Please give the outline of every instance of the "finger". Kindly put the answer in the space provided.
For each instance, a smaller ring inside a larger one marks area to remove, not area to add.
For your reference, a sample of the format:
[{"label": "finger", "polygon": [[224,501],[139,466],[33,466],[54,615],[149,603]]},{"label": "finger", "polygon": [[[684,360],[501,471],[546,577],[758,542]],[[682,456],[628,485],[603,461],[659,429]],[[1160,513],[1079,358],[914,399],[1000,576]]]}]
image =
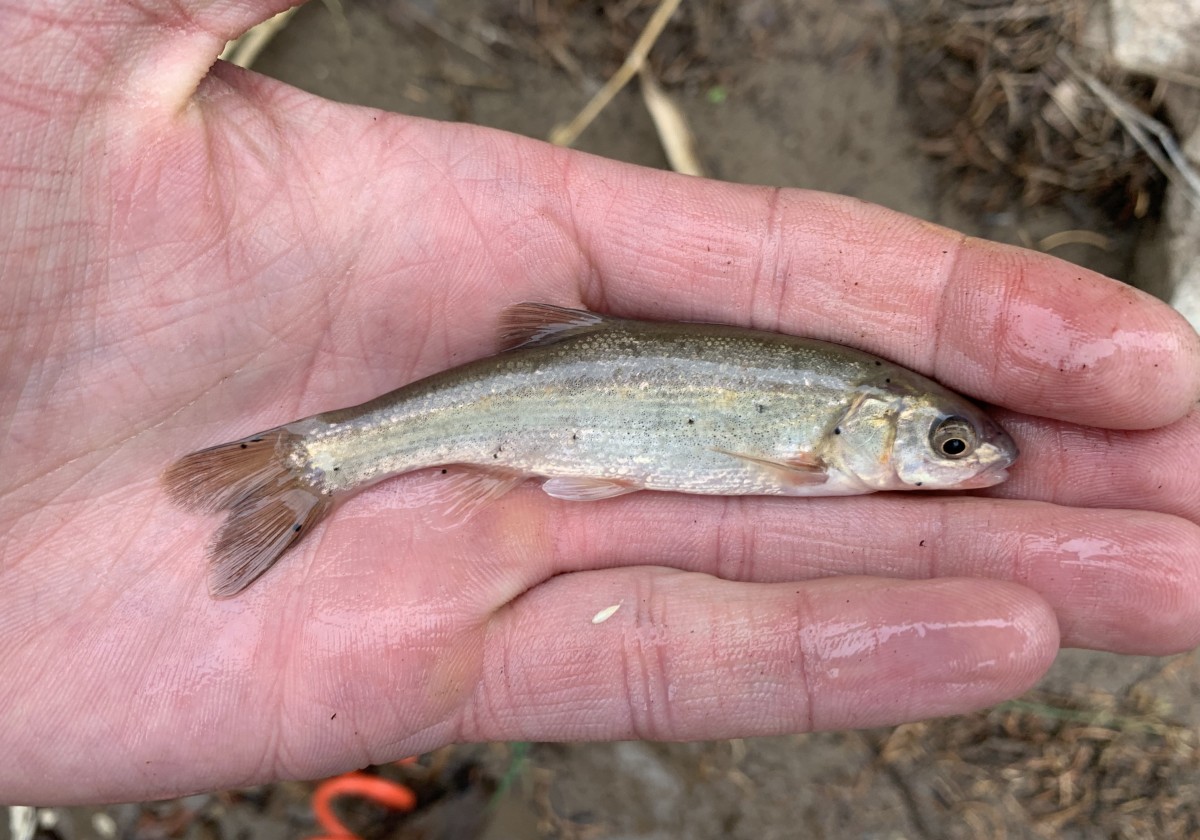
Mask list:
[{"label": "finger", "polygon": [[[499,304],[523,298],[586,306],[623,315],[742,324],[838,341],[879,353],[973,396],[1026,413],[1108,428],[1150,428],[1179,419],[1200,396],[1200,337],[1170,307],[1135,289],[1049,256],[977,240],[861,201],[825,194],[730,185],[627,166],[481,128],[430,124],[364,109],[315,107],[300,119],[273,109],[271,129],[303,134],[306,145],[330,147],[353,135],[357,160],[387,161],[361,185],[362,209],[313,219],[309,236],[333,244],[366,230],[374,233],[355,274],[381,273],[390,282],[353,284],[335,294],[348,296],[332,309],[347,321],[329,328],[370,357],[396,345],[394,334],[365,336],[351,325],[393,307],[397,295],[440,298],[425,307],[454,309],[453,322],[436,328],[449,359],[494,348],[488,336]],[[303,194],[322,205],[343,206],[346,186],[364,179],[309,173]],[[279,87],[249,75],[219,74],[224,85],[273,108],[287,98],[270,92]],[[328,283],[309,280],[306,295],[293,287],[292,300],[328,299]]]},{"label": "finger", "polygon": [[1027,413],[1111,428],[1150,428],[1179,419],[1200,397],[1200,342],[1191,327],[1168,306],[1123,284],[1044,254],[977,240],[858,200],[810,192],[739,187],[640,171],[590,159],[573,161],[569,197],[572,223],[579,232],[590,271],[581,291],[584,301],[623,315],[740,323],[860,346],[929,374],[955,389]]},{"label": "finger", "polygon": [[[741,323],[838,340],[879,352],[977,397],[1024,412],[1108,428],[1150,428],[1174,421],[1200,398],[1200,339],[1171,308],[1129,287],[1048,256],[975,240],[854,199],[809,192],[740,187],[652,172],[528,142],[503,144],[511,154],[481,156],[462,169],[463,183],[446,182],[460,216],[473,220],[458,233],[500,259],[484,267],[492,274],[527,278],[506,291],[562,296],[561,272],[553,263],[541,264],[540,280],[518,272],[535,240],[539,254],[557,254],[569,238],[577,249],[570,269],[582,280],[576,293],[585,303],[625,314]],[[97,48],[109,84],[136,106],[155,101],[175,114],[202,78],[221,43],[287,4],[263,1],[255,4],[181,4],[151,15],[133,5],[105,4],[102,27],[84,17],[64,26],[86,27]],[[420,139],[404,146],[417,158],[457,177],[453,149],[493,147],[494,131],[425,126]],[[364,139],[379,117],[368,109],[342,109],[337,126],[325,126],[327,144],[352,132],[360,160],[384,160],[404,118],[394,118]],[[392,218],[418,194],[407,172],[381,176],[375,212]],[[17,39],[26,49],[63,51],[73,33],[56,29],[42,38]],[[47,27],[18,11],[9,11],[13,31],[45,33]],[[394,248],[406,247],[406,237],[393,235]],[[61,65],[78,76],[80,71],[68,61]]]},{"label": "finger", "polygon": [[1042,503],[967,497],[915,497],[898,495],[819,499],[711,499],[659,494],[592,505],[536,500],[507,506],[478,530],[479,543],[461,546],[467,552],[501,551],[499,561],[514,571],[514,586],[528,586],[562,572],[648,563],[743,581],[774,582],[854,575],[917,579],[971,577],[1018,583],[1039,593],[1057,614],[1064,645],[1126,653],[1165,655],[1200,646],[1200,527],[1179,518],[1151,512],[1065,508]]},{"label": "finger", "polygon": [[[1150,428],[1178,420],[1200,397],[1200,337],[1170,307],[1130,287],[1043,254],[976,240],[864,202],[820,193],[738,186],[656,172],[559,149],[482,128],[428,123],[346,107],[306,110],[302,121],[277,108],[286,97],[269,93],[277,87],[248,74],[225,74],[221,81],[273,109],[273,118],[314,146],[336,146],[351,133],[358,160],[388,161],[365,178],[346,171],[307,176],[304,193],[321,205],[342,206],[347,183],[371,200],[313,219],[307,236],[331,244],[371,231],[354,273],[389,278],[387,282],[359,282],[338,290],[337,321],[328,327],[353,353],[331,340],[328,363],[352,356],[395,372],[396,330],[368,331],[403,293],[415,312],[453,310],[429,341],[442,350],[423,356],[420,373],[495,348],[489,337],[500,304],[528,298],[584,306],[621,315],[727,322],[822,338],[862,347],[928,374],[965,393],[1024,413],[1109,428]],[[329,299],[329,267],[288,288],[293,306]],[[410,334],[429,333],[414,317]]]},{"label": "finger", "polygon": [[1053,612],[1031,591],[1003,583],[959,580],[917,583],[856,579],[773,585],[734,583],[699,575],[643,567],[566,575],[538,586],[495,615],[486,634],[480,684],[461,716],[459,740],[503,739],[576,740],[634,738],[705,739],[881,725],[969,711],[1020,693],[1033,684],[1054,659],[1058,638]]},{"label": "finger", "polygon": [[1005,413],[995,415],[1018,443],[1021,455],[1017,464],[1011,469],[1009,480],[986,491],[995,497],[1040,499],[1062,505],[1163,511],[1200,523],[1200,410],[1194,409],[1180,421],[1160,429],[1137,431],[1110,431]]}]

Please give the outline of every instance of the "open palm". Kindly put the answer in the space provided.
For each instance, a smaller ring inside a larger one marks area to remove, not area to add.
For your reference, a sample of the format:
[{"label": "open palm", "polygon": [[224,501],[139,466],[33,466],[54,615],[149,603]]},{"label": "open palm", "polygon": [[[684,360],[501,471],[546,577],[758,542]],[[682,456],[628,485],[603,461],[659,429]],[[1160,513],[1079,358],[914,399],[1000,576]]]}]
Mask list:
[{"label": "open palm", "polygon": [[[1200,631],[1200,432],[1197,336],[1167,308],[1126,287],[1044,256],[980,242],[859,202],[829,195],[732,186],[637,169],[484,129],[422,121],[328,102],[211,60],[223,42],[273,10],[265,3],[180,2],[158,17],[113,1],[4,6],[0,26],[10,43],[0,99],[0,465],[0,801],[132,799],[285,776],[312,777],[465,739],[703,738],[876,724],[972,709],[1026,689],[1064,644],[1147,654],[1190,649]],[[831,339],[875,351],[1010,411],[1000,417],[1024,449],[1012,479],[987,497],[887,496],[824,500],[699,498],[645,493],[595,504],[568,504],[523,487],[454,532],[431,528],[411,501],[422,477],[406,477],[356,496],[242,597],[216,602],[206,594],[204,545],[217,522],[169,506],[158,477],[173,457],[205,445],[370,397],[491,351],[497,311],[525,299],[643,317],[736,323]]]}]

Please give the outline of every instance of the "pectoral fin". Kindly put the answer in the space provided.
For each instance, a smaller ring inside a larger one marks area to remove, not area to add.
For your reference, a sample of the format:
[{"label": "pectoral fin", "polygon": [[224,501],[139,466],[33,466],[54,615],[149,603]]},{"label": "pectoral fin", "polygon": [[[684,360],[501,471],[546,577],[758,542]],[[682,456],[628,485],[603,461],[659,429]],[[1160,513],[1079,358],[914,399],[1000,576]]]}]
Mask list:
[{"label": "pectoral fin", "polygon": [[546,480],[541,487],[551,497],[572,501],[590,501],[610,498],[642,490],[640,485],[625,481],[583,477],[557,477]]},{"label": "pectoral fin", "polygon": [[714,447],[714,451],[755,464],[761,467],[778,471],[786,475],[786,480],[793,484],[815,485],[825,483],[829,477],[828,471],[822,459],[809,453],[802,453],[782,460],[735,452]]},{"label": "pectoral fin", "polygon": [[611,320],[601,315],[583,310],[572,309],[539,303],[526,302],[513,305],[503,310],[500,319],[500,339],[503,350],[552,344],[565,338],[603,328]]}]

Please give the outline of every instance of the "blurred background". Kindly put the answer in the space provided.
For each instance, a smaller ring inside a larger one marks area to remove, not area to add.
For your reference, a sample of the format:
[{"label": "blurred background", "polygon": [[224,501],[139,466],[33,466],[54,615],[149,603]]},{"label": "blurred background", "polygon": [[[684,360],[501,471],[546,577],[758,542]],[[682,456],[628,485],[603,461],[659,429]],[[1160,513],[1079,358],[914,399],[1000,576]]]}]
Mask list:
[{"label": "blurred background", "polygon": [[[1200,180],[1188,159],[1200,160],[1200,2],[1179,0],[684,0],[668,18],[672,0],[314,0],[228,54],[258,71],[327,98],[426,117],[473,122],[545,139],[570,122],[642,44],[652,46],[641,72],[607,102],[572,145],[611,158],[734,181],[826,190],[862,198],[972,234],[1054,253],[1161,295],[1196,320],[1200,299]],[[1200,668],[1193,654],[1164,660],[1067,651],[1032,694],[978,714],[872,731],[684,744],[504,744],[457,746],[353,776],[101,808],[9,809],[0,838],[136,838],[140,840],[319,837],[329,832],[331,814],[361,838],[887,838],[1179,838],[1200,836]]]}]

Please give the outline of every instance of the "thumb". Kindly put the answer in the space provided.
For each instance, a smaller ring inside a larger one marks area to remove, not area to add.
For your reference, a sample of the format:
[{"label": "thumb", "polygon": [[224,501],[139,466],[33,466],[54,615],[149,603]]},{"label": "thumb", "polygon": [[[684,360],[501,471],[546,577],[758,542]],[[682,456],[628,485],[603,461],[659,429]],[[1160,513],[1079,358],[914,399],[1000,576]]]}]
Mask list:
[{"label": "thumb", "polygon": [[0,32],[5,32],[6,60],[0,67],[0,82],[10,94],[0,106],[0,113],[11,103],[24,101],[48,107],[45,96],[32,96],[34,89],[68,101],[51,101],[54,112],[70,113],[70,100],[122,101],[134,107],[171,110],[182,109],[227,42],[262,21],[297,3],[286,0],[247,0],[243,2],[222,2],[211,0],[181,0],[168,4],[138,4],[110,0],[0,5]]}]

